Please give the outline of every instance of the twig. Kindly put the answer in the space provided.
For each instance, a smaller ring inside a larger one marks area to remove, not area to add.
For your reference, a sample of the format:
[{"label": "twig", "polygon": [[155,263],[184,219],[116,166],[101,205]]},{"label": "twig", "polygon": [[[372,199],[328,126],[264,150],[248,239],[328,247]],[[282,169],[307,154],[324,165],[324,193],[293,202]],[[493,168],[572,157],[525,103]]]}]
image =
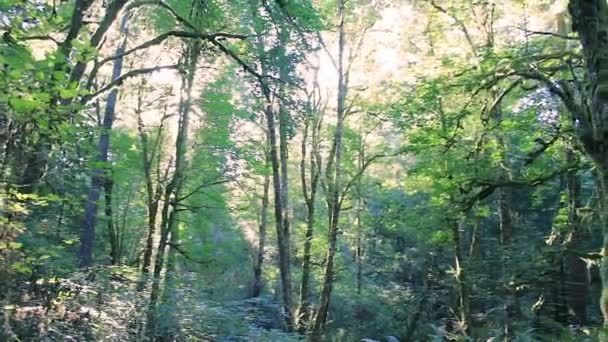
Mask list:
[{"label": "twig", "polygon": [[214,259],[206,260],[198,260],[192,257],[179,247],[179,245],[168,242],[167,245],[173,248],[188,260],[189,260],[196,263],[205,265],[210,263],[214,261]]},{"label": "twig", "polygon": [[165,69],[176,69],[180,66],[176,64],[177,65],[168,65],[145,68],[132,70],[122,75],[106,85],[95,92],[91,94],[87,95],[83,97],[82,102],[85,103],[98,96],[102,93],[114,87],[122,84],[126,80],[133,77],[158,71]]}]

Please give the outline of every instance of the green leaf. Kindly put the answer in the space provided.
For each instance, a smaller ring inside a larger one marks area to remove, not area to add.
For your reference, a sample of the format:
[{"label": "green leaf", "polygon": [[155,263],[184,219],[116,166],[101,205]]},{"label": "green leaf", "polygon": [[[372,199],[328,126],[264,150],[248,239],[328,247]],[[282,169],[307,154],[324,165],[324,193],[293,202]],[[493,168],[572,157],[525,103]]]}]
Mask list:
[{"label": "green leaf", "polygon": [[66,79],[66,77],[65,72],[61,71],[54,71],[53,74],[53,79],[59,81],[65,81]]},{"label": "green leaf", "polygon": [[29,267],[25,264],[21,262],[16,262],[11,265],[11,268],[14,272],[22,274],[31,274],[32,272],[31,268]]},{"label": "green leaf", "polygon": [[60,93],[61,98],[65,99],[69,99],[73,98],[78,95],[78,89],[62,89],[61,88]]},{"label": "green leaf", "polygon": [[20,112],[30,112],[40,107],[40,104],[36,101],[31,99],[27,99],[19,97],[13,97],[9,99],[9,103],[10,105],[15,111]]}]

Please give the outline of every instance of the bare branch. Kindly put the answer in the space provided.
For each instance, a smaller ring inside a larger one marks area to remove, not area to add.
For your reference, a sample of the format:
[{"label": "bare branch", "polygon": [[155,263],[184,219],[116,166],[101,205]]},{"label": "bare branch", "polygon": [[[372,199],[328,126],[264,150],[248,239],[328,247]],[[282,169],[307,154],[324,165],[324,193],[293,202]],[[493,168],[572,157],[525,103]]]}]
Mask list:
[{"label": "bare branch", "polygon": [[348,182],[345,187],[344,187],[340,196],[340,206],[348,193],[352,187],[362,176],[368,167],[372,164],[377,160],[382,158],[395,157],[409,152],[405,149],[401,149],[396,152],[389,154],[378,154],[374,155],[366,160],[362,165],[360,169],[355,174]]},{"label": "bare branch", "polygon": [[136,7],[150,5],[156,5],[162,8],[167,10],[177,21],[186,27],[191,29],[194,31],[200,31],[196,27],[185,18],[178,14],[173,8],[163,1],[157,0],[152,0],[148,1],[135,2],[132,6],[129,6],[129,9]]},{"label": "bare branch", "polygon": [[34,35],[32,36],[28,36],[20,37],[17,39],[25,41],[32,40],[49,40],[58,45],[59,45],[62,43],[50,35]]},{"label": "bare branch", "polygon": [[229,178],[227,179],[221,179],[209,182],[203,183],[201,184],[188,194],[176,199],[176,202],[180,202],[192,196],[198,192],[200,190],[205,187],[222,184],[230,182],[234,180],[234,178]]},{"label": "bare branch", "polygon": [[466,26],[462,20],[452,13],[443,7],[437,4],[434,0],[430,0],[428,3],[438,11],[448,16],[457,24],[464,35],[466,40],[469,45],[474,56],[477,56],[477,53],[475,45]]},{"label": "bare branch", "polygon": [[516,27],[517,29],[525,32],[526,36],[531,36],[535,35],[548,36],[564,39],[569,40],[578,40],[578,37],[574,36],[568,36],[557,33],[544,31],[540,31],[528,30],[527,28],[523,27]]}]

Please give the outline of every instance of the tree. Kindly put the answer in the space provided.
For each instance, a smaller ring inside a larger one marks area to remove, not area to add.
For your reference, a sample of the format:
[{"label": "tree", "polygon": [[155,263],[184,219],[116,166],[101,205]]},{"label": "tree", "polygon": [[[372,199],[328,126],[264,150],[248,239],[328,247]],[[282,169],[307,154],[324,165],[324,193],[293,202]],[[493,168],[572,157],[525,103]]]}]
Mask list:
[{"label": "tree", "polygon": [[[165,189],[161,217],[161,235],[156,254],[153,279],[149,305],[148,322],[148,337],[154,339],[156,335],[157,310],[156,305],[161,291],[160,284],[166,250],[169,246],[169,253],[166,263],[165,286],[164,290],[167,295],[163,301],[168,304],[167,319],[172,320],[175,298],[172,292],[176,281],[176,251],[180,242],[178,224],[178,217],[183,194],[183,187],[185,182],[187,163],[188,138],[192,100],[192,90],[201,46],[196,42],[191,45],[187,45],[184,52],[184,63],[187,67],[185,73],[182,77],[182,92],[178,109],[179,120],[178,125],[178,131],[175,143],[175,155],[172,176]],[[171,336],[171,332],[163,331],[161,336],[166,337]]]},{"label": "tree", "polygon": [[572,29],[579,34],[586,66],[586,78],[589,90],[581,105],[575,104],[571,93],[563,90],[560,94],[571,114],[576,127],[578,137],[587,153],[594,162],[601,187],[601,206],[604,218],[603,241],[602,253],[603,259],[601,269],[603,288],[601,302],[601,306],[604,317],[604,325],[608,325],[608,264],[606,260],[608,248],[608,221],[607,217],[608,199],[608,158],[605,158],[608,154],[608,111],[606,105],[608,98],[605,83],[607,78],[605,48],[608,43],[607,37],[608,5],[603,1],[569,1],[569,9],[572,19]]},{"label": "tree", "polygon": [[[98,156],[96,160],[99,165],[94,169],[91,183],[91,187],[87,198],[84,223],[81,235],[79,256],[81,267],[91,267],[93,262],[93,245],[95,234],[95,228],[97,220],[97,207],[100,196],[101,190],[104,184],[104,179],[112,176],[107,176],[105,170],[107,166],[110,147],[110,136],[115,116],[118,89],[113,89],[108,96],[107,102],[104,114],[102,129],[99,139],[98,146]],[[128,15],[125,14],[122,20],[120,31],[124,36],[122,41],[117,48],[116,55],[120,55],[124,53],[126,48],[128,33]],[[112,73],[112,82],[119,78],[122,72],[123,58],[120,57],[115,61]]]}]

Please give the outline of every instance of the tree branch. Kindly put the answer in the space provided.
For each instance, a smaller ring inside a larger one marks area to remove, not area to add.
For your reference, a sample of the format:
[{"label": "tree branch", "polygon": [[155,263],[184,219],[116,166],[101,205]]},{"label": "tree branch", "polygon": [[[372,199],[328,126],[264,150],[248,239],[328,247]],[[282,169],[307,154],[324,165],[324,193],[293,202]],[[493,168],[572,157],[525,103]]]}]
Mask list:
[{"label": "tree branch", "polygon": [[173,31],[169,31],[162,34],[122,53],[102,59],[91,72],[91,75],[95,75],[101,66],[109,62],[132,54],[140,50],[161,44],[162,42],[171,37],[199,39],[210,41],[216,45],[217,43],[216,39],[222,38],[235,39],[244,39],[249,38],[245,35],[226,33],[218,33],[208,34],[184,31],[179,31],[175,30]]},{"label": "tree branch", "polygon": [[544,36],[548,36],[569,40],[578,40],[578,37],[574,36],[568,36],[557,33],[552,32],[540,31],[529,30],[526,28],[521,27],[517,27],[517,29],[525,32],[526,36],[539,35]]},{"label": "tree branch", "polygon": [[186,27],[195,31],[200,31],[196,27],[185,18],[178,14],[173,8],[163,1],[157,0],[152,0],[148,1],[143,1],[134,3],[133,6],[135,6],[156,5],[162,8],[167,10],[177,21]]},{"label": "tree branch", "polygon": [[213,259],[207,260],[198,260],[192,257],[185,251],[179,247],[179,245],[168,242],[167,245],[172,248],[173,248],[188,260],[189,260],[198,264],[204,264],[202,265],[208,264],[214,261]]},{"label": "tree branch", "polygon": [[198,192],[201,189],[209,186],[222,184],[233,181],[235,179],[233,178],[229,178],[227,179],[221,179],[209,182],[203,183],[201,184],[188,194],[176,199],[176,202],[180,202],[192,196]]},{"label": "tree branch", "polygon": [[35,35],[31,36],[28,36],[20,37],[17,39],[25,41],[32,40],[49,40],[56,44],[56,45],[60,45],[62,43],[61,42],[49,35]]},{"label": "tree branch", "polygon": [[457,24],[464,35],[466,40],[469,45],[474,56],[477,56],[477,53],[475,45],[472,39],[464,22],[455,15],[451,13],[446,9],[437,4],[434,0],[430,0],[428,3],[438,11],[450,17]]},{"label": "tree branch", "polygon": [[548,174],[534,178],[528,179],[511,180],[503,181],[488,180],[478,179],[472,180],[472,184],[483,186],[483,188],[474,195],[461,203],[461,211],[465,212],[469,210],[478,202],[490,196],[493,192],[499,188],[504,187],[536,186],[544,183],[562,174],[578,170],[583,167],[577,163],[555,170]]},{"label": "tree branch", "polygon": [[361,167],[353,177],[349,181],[344,188],[341,195],[340,194],[340,199],[339,203],[341,205],[346,196],[352,187],[360,178],[366,170],[372,163],[378,159],[382,158],[393,157],[401,155],[408,151],[404,149],[403,149],[391,154],[377,154],[371,157],[364,162]]},{"label": "tree branch", "polygon": [[127,79],[141,75],[146,74],[165,69],[177,69],[180,65],[176,64],[174,65],[168,65],[145,68],[132,70],[122,75],[106,85],[95,92],[91,94],[84,96],[81,102],[85,103],[98,96],[102,93],[114,87],[121,85]]}]

